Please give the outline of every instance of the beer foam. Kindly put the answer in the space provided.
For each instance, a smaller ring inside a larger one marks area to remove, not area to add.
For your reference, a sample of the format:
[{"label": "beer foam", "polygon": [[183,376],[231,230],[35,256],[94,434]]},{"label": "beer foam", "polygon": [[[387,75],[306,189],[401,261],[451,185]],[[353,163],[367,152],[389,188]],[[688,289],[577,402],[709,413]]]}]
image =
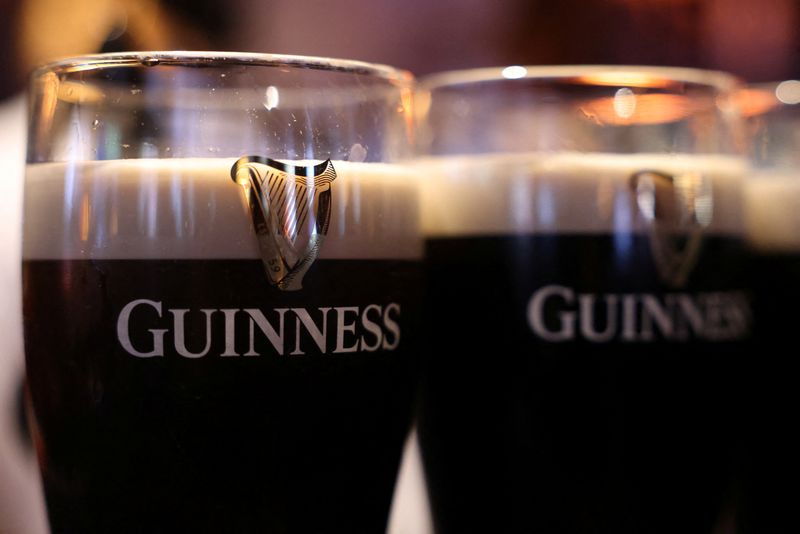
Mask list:
[{"label": "beer foam", "polygon": [[746,236],[748,241],[755,249],[765,252],[783,253],[788,252],[800,253],[800,172],[777,171],[757,171],[745,182],[745,206]]},{"label": "beer foam", "polygon": [[[232,181],[230,173],[235,158],[193,158],[189,159],[135,159],[86,162],[29,164],[26,177],[23,259],[255,259],[261,257],[243,187]],[[333,161],[337,176],[332,185],[330,226],[319,254],[320,259],[416,259],[421,257],[422,247],[419,225],[418,192],[408,166],[389,164]]]},{"label": "beer foam", "polygon": [[[422,224],[424,233],[430,237],[445,237],[506,234],[647,232],[649,223],[643,212],[647,199],[639,199],[631,185],[632,174],[644,171],[654,171],[682,178],[682,183],[706,192],[706,201],[695,203],[707,232],[719,234],[741,234],[741,183],[747,167],[745,159],[730,156],[647,154],[616,154],[561,152],[553,153],[493,154],[450,157],[433,157],[419,160],[417,173],[422,176]],[[684,198],[695,198],[690,190]]]}]

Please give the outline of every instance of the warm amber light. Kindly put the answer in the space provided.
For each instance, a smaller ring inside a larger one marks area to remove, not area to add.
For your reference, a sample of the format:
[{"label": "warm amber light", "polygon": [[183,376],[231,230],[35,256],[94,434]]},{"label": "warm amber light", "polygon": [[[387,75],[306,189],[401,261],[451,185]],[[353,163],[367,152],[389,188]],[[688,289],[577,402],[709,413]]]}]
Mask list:
[{"label": "warm amber light", "polygon": [[36,66],[59,57],[88,53],[99,50],[103,42],[114,26],[123,3],[116,0],[73,0],[66,2],[59,0],[31,0],[22,3],[20,23],[20,32],[22,61],[27,67]]},{"label": "warm amber light", "polygon": [[652,94],[635,95],[630,91],[610,97],[591,100],[580,106],[580,110],[587,116],[604,124],[630,125],[635,124],[655,124],[673,122],[685,118],[696,111],[711,107],[708,103],[678,95]]},{"label": "warm amber light", "polygon": [[73,103],[98,102],[104,98],[103,92],[96,87],[89,85],[71,81],[62,81],[58,88],[58,100]]},{"label": "warm amber light", "polygon": [[659,88],[674,85],[674,81],[654,76],[645,72],[627,71],[616,71],[614,72],[599,72],[577,77],[578,81],[591,85],[640,87],[645,88]]},{"label": "warm amber light", "polygon": [[776,97],[774,91],[765,89],[756,89],[750,88],[739,91],[736,96],[736,103],[742,116],[747,117],[751,117],[763,114],[780,105],[780,103]]},{"label": "warm amber light", "polygon": [[401,89],[400,102],[400,106],[398,112],[403,114],[406,130],[406,134],[413,143],[414,135],[414,96],[413,91],[406,87]]},{"label": "warm amber light", "polygon": [[40,95],[40,108],[34,111],[35,115],[31,119],[36,122],[35,137],[31,137],[30,141],[36,146],[40,147],[48,142],[47,140],[55,113],[58,99],[59,83],[58,77],[53,72],[49,72],[34,80],[34,91]]},{"label": "warm amber light", "polygon": [[89,237],[91,221],[91,205],[88,193],[84,193],[81,201],[80,214],[80,239],[85,242],[88,241]]},{"label": "warm amber light", "polygon": [[[418,91],[413,97],[413,106],[409,106],[419,124],[425,124],[427,116],[430,110],[431,102],[431,93],[428,91]],[[408,101],[412,103],[412,98],[409,93]],[[414,118],[412,117],[409,122],[413,123]]]},{"label": "warm amber light", "polygon": [[247,191],[251,187],[250,178],[250,174],[249,170],[245,169],[240,169],[236,174],[235,179],[236,183],[242,187]]},{"label": "warm amber light", "polygon": [[150,50],[164,50],[201,48],[207,42],[193,28],[162,5],[159,0],[27,0],[22,2],[18,30],[22,65],[31,68],[64,57],[98,52],[106,39],[119,37],[123,32],[133,49]]}]

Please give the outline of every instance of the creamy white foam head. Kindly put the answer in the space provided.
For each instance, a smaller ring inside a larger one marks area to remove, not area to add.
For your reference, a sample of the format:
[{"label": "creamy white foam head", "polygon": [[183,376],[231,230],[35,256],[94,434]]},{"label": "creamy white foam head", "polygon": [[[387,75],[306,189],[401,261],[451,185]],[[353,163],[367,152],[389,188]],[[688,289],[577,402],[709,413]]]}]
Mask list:
[{"label": "creamy white foam head", "polygon": [[800,252],[800,171],[777,170],[775,171],[757,171],[747,180],[745,190],[746,235],[750,244],[758,250],[777,253]]},{"label": "creamy white foam head", "polygon": [[744,159],[722,156],[638,154],[561,153],[529,153],[430,158],[418,161],[418,173],[423,177],[422,196],[423,231],[429,237],[529,233],[579,233],[646,232],[647,226],[641,212],[644,199],[638,199],[631,186],[631,175],[643,171],[656,171],[681,178],[675,182],[685,189],[685,199],[695,199],[701,191],[705,199],[698,204],[707,232],[723,234],[741,234],[741,186],[746,167]]},{"label": "creamy white foam head", "polygon": [[[26,176],[23,259],[177,259],[210,258],[222,259],[261,258],[243,188],[231,180],[230,170],[235,159],[118,160],[72,163],[48,163],[28,165]],[[390,164],[334,162],[337,176],[333,183],[330,227],[319,258],[404,259],[421,257],[417,190],[407,167]]]}]

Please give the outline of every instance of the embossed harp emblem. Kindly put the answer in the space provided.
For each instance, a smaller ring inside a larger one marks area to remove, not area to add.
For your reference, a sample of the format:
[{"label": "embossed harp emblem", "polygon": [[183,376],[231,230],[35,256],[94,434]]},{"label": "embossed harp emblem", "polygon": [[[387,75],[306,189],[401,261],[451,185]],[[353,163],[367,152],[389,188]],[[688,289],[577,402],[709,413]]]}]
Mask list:
[{"label": "embossed harp emblem", "polygon": [[331,184],[337,176],[330,160],[314,165],[293,165],[258,156],[245,156],[236,161],[231,170],[231,178],[244,189],[258,241],[262,259],[270,283],[285,291],[301,290],[303,277],[317,257],[329,227],[331,212]]},{"label": "embossed harp emblem", "polygon": [[643,218],[649,231],[650,250],[660,278],[666,285],[676,288],[684,286],[697,262],[701,250],[704,234],[713,217],[713,195],[710,180],[701,174],[693,172],[674,175],[654,170],[644,170],[631,175],[630,187],[640,214]]}]

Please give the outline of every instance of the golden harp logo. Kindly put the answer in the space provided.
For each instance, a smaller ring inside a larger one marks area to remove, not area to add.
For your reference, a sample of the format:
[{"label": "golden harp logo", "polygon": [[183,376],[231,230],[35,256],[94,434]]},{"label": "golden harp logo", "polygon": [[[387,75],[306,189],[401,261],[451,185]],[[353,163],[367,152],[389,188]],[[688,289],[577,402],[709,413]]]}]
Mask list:
[{"label": "golden harp logo", "polygon": [[660,171],[647,170],[634,173],[630,179],[630,187],[640,214],[648,225],[650,248],[659,275],[664,283],[675,288],[684,286],[697,261],[701,248],[705,229],[711,222],[713,215],[713,195],[709,179],[698,173],[689,172],[677,175],[671,175]]},{"label": "golden harp logo", "polygon": [[302,288],[302,279],[317,257],[329,227],[331,211],[331,184],[337,176],[330,160],[312,166],[293,165],[258,156],[245,156],[236,161],[231,170],[231,179],[243,187],[256,233],[263,262],[270,283],[285,291],[294,291]]}]

